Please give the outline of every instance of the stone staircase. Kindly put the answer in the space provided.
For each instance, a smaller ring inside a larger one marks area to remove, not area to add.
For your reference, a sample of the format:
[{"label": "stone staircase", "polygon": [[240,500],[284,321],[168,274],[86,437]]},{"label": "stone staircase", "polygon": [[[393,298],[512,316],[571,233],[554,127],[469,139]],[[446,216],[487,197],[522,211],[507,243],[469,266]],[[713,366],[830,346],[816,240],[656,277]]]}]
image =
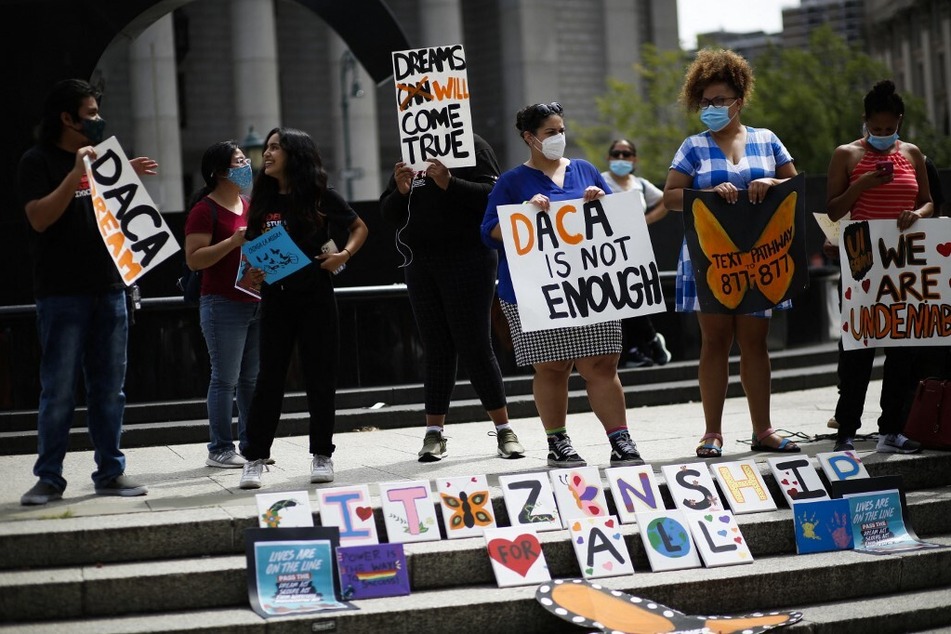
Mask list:
[{"label": "stone staircase", "polygon": [[[409,544],[405,546],[412,588],[411,596],[354,602],[358,610],[263,620],[249,609],[243,531],[257,524],[252,506],[242,513],[216,508],[13,521],[0,523],[0,633],[229,632],[267,633],[302,632],[448,632],[461,633],[581,632],[544,611],[534,600],[534,587],[497,589],[482,538]],[[789,508],[738,517],[738,521],[756,560],[750,565],[651,573],[637,527],[624,524],[623,531],[634,560],[636,574],[600,580],[601,584],[696,614],[737,614],[770,609],[803,610],[804,620],[788,628],[789,632],[916,632],[951,628],[951,547],[879,557],[852,551],[796,556]],[[901,475],[906,489],[912,527],[926,540],[951,546],[951,461],[947,454],[927,453],[864,462],[871,475]],[[553,578],[574,578],[580,574],[566,530],[539,534]],[[496,477],[490,476],[494,508],[501,526],[509,524]],[[762,472],[776,500],[783,500],[765,465]],[[381,536],[385,533],[378,503],[374,511]],[[671,508],[665,485],[660,486]]]}]

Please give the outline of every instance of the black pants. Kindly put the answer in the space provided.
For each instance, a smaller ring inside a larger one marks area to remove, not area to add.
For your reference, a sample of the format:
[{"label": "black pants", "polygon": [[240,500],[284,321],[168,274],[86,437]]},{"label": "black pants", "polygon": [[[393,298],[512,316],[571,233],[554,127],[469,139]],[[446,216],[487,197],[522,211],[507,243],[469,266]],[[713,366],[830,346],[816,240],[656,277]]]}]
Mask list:
[{"label": "black pants", "polygon": [[[913,347],[888,347],[883,349],[886,355],[880,400],[882,414],[877,422],[880,434],[894,434],[902,432],[918,379],[915,363],[920,349]],[[840,440],[854,436],[859,429],[876,349],[872,348],[844,351],[839,340],[838,379],[839,397],[835,412],[835,418],[839,425],[837,436]]]},{"label": "black pants", "polygon": [[339,334],[337,308],[332,286],[329,281],[321,280],[320,284],[305,291],[269,288],[264,295],[261,314],[260,367],[247,425],[248,445],[243,455],[250,460],[269,458],[281,414],[287,374],[295,344],[298,346],[309,413],[309,449],[312,454],[331,456],[335,447],[332,442],[335,420],[335,395],[339,345]]},{"label": "black pants", "polygon": [[635,347],[640,348],[647,345],[655,338],[657,333],[649,316],[643,315],[622,320],[622,332],[624,340],[624,352]]},{"label": "black pants", "polygon": [[443,415],[447,413],[456,379],[457,361],[460,357],[472,384],[486,410],[495,410],[507,405],[501,375],[491,342],[490,321],[491,304],[494,297],[498,255],[493,250],[479,249],[441,255],[416,252],[413,260],[405,270],[405,279],[425,356],[424,389],[426,414]]}]

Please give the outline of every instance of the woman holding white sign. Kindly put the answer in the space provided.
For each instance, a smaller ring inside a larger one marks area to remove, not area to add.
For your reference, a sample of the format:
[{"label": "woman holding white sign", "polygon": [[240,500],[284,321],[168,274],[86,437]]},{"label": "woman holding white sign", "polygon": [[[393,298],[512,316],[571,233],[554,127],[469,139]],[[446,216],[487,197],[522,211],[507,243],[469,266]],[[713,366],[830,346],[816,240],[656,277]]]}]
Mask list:
[{"label": "woman holding white sign", "polygon": [[584,379],[591,408],[604,427],[612,448],[610,460],[612,466],[644,464],[628,432],[624,394],[617,372],[617,366],[622,347],[621,324],[618,320],[589,325],[525,332],[522,327],[516,298],[503,245],[498,210],[500,206],[529,202],[547,213],[553,201],[582,199],[587,202],[604,196],[611,189],[595,166],[584,160],[564,158],[565,134],[562,106],[556,102],[526,106],[516,114],[516,128],[531,154],[528,161],[501,175],[491,193],[482,226],[482,237],[486,244],[499,250],[498,291],[501,305],[509,324],[518,365],[534,367],[533,393],[536,406],[548,438],[548,465],[559,467],[577,467],[587,465],[574,449],[566,432],[569,375],[574,367]]},{"label": "woman holding white sign", "polygon": [[[294,242],[311,259],[307,266],[271,284],[265,283],[262,288],[260,368],[248,420],[248,445],[244,451],[245,463],[239,486],[244,489],[260,488],[281,415],[287,373],[295,345],[299,350],[309,414],[309,451],[312,455],[310,482],[333,482],[333,441],[337,360],[339,351],[338,319],[332,277],[362,246],[367,236],[367,227],[344,199],[329,187],[318,149],[309,135],[299,130],[288,128],[275,128],[268,134],[263,154],[264,165],[253,186],[246,236],[250,241],[273,229],[283,227]],[[348,240],[342,249],[327,249],[330,222],[349,231]]]},{"label": "woman holding white sign", "polygon": [[[684,189],[714,191],[726,202],[735,203],[740,196],[747,196],[752,203],[761,202],[770,188],[796,175],[793,158],[771,130],[742,125],[740,114],[752,94],[754,83],[752,69],[744,58],[732,51],[702,49],[688,69],[680,95],[681,102],[690,111],[699,111],[701,120],[709,129],[686,139],[677,152],[669,169],[664,196],[664,204],[669,210],[684,211]],[[800,452],[799,447],[787,438],[782,438],[772,430],[770,419],[770,361],[766,342],[771,311],[746,314],[702,313],[697,294],[695,277],[685,238],[681,251],[676,280],[676,311],[696,312],[701,332],[701,345],[698,376],[706,428],[696,452],[698,457],[713,458],[722,455],[722,416],[729,380],[729,353],[735,340],[740,347],[740,377],[747,399],[753,427],[752,449],[759,451]],[[792,306],[788,301],[776,306],[782,309]]]}]

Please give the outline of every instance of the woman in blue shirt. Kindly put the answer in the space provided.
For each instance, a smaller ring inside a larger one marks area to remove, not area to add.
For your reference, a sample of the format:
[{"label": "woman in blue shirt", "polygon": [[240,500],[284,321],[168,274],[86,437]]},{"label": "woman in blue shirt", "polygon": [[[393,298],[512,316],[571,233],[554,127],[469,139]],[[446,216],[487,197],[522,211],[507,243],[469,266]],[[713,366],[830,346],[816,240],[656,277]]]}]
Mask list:
[{"label": "woman in blue shirt", "polygon": [[533,392],[537,409],[548,436],[549,466],[572,467],[586,466],[585,461],[576,453],[566,432],[569,375],[575,367],[584,379],[591,407],[604,426],[612,447],[611,466],[644,464],[627,430],[624,394],[617,372],[617,365],[622,346],[620,321],[528,332],[522,330],[517,301],[503,247],[498,212],[498,206],[528,202],[547,213],[552,201],[581,199],[591,201],[611,191],[597,169],[587,161],[563,158],[566,141],[562,106],[556,102],[528,106],[517,113],[515,126],[531,154],[526,162],[501,175],[491,193],[481,230],[484,242],[499,251],[498,290],[501,305],[509,324],[518,365],[534,367]]}]

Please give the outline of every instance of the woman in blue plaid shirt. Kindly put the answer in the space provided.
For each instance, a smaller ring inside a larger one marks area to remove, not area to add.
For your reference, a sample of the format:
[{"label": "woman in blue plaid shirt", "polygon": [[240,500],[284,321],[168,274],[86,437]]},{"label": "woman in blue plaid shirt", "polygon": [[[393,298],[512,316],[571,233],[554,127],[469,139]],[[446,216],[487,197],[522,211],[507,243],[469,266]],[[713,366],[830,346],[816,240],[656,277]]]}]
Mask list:
[{"label": "woman in blue plaid shirt", "polygon": [[[681,103],[691,112],[700,112],[700,119],[710,129],[685,139],[670,165],[663,201],[668,209],[683,211],[684,188],[715,191],[727,202],[735,203],[742,194],[754,203],[761,202],[769,188],[797,175],[792,157],[772,130],[742,125],[741,111],[753,92],[754,79],[751,68],[745,59],[732,51],[702,49],[688,69],[680,96]],[[734,339],[739,344],[741,381],[747,397],[753,428],[753,449],[762,451],[799,452],[796,444],[775,434],[770,422],[770,362],[766,342],[771,311],[747,314],[719,314],[702,312],[697,298],[694,273],[684,241],[677,270],[676,306],[677,312],[696,312],[701,330],[701,346],[698,376],[706,426],[706,430],[697,449],[697,457],[719,457],[722,453],[721,419],[728,386],[728,358]],[[785,302],[776,308],[787,308],[792,304]]]}]

